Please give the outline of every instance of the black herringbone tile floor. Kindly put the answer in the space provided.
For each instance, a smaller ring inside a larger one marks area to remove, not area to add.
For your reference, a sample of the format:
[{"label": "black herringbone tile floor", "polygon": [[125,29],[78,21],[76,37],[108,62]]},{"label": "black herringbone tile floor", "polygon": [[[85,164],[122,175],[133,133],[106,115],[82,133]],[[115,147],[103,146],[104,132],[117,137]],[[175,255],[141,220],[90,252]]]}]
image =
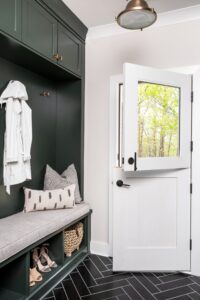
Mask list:
[{"label": "black herringbone tile floor", "polygon": [[200,278],[180,273],[166,274],[168,273],[112,273],[112,261],[110,258],[94,255],[90,255],[68,276],[43,299],[54,300],[123,300],[154,300],[175,299],[184,300],[191,299],[195,300],[200,299]]}]

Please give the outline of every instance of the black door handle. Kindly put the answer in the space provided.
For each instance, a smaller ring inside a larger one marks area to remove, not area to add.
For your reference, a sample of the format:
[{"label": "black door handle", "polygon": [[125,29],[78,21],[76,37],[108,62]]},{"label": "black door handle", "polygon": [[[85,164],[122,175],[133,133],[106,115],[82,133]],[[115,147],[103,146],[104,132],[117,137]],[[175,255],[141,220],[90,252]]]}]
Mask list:
[{"label": "black door handle", "polygon": [[118,180],[116,183],[117,186],[120,187],[130,187],[130,185],[128,184],[124,184],[122,180]]}]

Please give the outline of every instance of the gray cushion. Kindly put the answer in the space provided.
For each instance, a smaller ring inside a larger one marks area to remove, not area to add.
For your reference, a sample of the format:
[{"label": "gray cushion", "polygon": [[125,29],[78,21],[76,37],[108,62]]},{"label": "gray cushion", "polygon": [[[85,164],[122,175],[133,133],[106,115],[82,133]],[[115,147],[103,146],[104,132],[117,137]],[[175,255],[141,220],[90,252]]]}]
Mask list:
[{"label": "gray cushion", "polygon": [[73,209],[69,209],[48,211],[42,211],[26,213],[21,212],[5,218],[0,219],[0,263],[11,257],[20,251],[36,242],[50,234],[55,232],[65,226],[66,226],[80,217],[88,213],[90,209],[88,204],[82,203],[77,205]]},{"label": "gray cushion", "polygon": [[75,190],[75,203],[79,204],[82,200],[81,196],[80,195],[78,179],[77,173],[75,168],[74,164],[72,164],[60,175],[54,170],[49,166],[47,164],[46,171],[44,181],[44,190],[52,190],[57,189],[64,188],[72,184],[74,184],[76,185]]}]

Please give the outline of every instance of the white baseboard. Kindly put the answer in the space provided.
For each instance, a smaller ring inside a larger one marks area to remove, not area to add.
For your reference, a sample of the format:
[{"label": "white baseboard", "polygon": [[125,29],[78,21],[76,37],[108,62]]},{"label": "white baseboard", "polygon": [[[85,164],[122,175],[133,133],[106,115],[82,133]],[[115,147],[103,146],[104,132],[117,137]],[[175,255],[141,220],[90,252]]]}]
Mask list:
[{"label": "white baseboard", "polygon": [[101,242],[95,241],[91,241],[90,247],[92,255],[93,254],[101,255],[103,256],[107,256],[108,258],[109,254],[109,247],[108,243]]}]

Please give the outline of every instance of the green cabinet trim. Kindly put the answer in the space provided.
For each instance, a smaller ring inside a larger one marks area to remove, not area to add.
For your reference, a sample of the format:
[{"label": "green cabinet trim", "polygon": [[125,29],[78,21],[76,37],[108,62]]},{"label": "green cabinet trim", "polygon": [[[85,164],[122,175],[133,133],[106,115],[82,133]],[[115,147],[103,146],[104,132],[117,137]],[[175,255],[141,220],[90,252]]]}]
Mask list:
[{"label": "green cabinet trim", "polygon": [[[3,1],[0,1],[0,30],[6,37],[6,35],[18,40],[19,45],[15,44],[19,48],[20,44],[52,62],[60,68],[60,73],[65,70],[79,78],[82,76],[82,65],[83,57],[82,53],[84,48],[84,42],[82,38],[86,36],[87,29],[73,13],[63,4],[61,0],[54,0],[50,1],[40,0],[9,0]],[[80,34],[72,30],[73,24],[75,24],[84,31]],[[71,27],[63,20],[68,16],[72,23]],[[56,58],[55,55],[62,56],[62,60]],[[51,10],[53,6],[55,8],[54,12]],[[50,6],[47,7],[47,2]],[[60,13],[62,7],[62,14]],[[7,54],[5,54],[6,59]]]},{"label": "green cabinet trim", "polygon": [[21,34],[22,26],[21,22],[22,16],[22,0],[1,0],[0,5],[0,29],[6,33],[17,39],[21,40]]},{"label": "green cabinet trim", "polygon": [[62,58],[62,59],[58,61],[58,64],[74,73],[78,75],[81,75],[81,63],[82,59],[81,55],[82,51],[81,46],[81,42],[73,35],[63,26],[59,24],[58,25],[58,54],[63,57]]},{"label": "green cabinet trim", "polygon": [[53,55],[57,53],[57,20],[53,17],[47,12],[36,2],[32,0],[23,0],[22,26],[22,40],[24,43],[48,58],[54,60]]},{"label": "green cabinet trim", "polygon": [[55,16],[60,21],[70,30],[78,37],[83,41],[81,42],[85,42],[86,35],[88,30],[87,28],[76,16],[62,1],[58,0],[36,0],[42,5],[43,5],[51,11]]}]

